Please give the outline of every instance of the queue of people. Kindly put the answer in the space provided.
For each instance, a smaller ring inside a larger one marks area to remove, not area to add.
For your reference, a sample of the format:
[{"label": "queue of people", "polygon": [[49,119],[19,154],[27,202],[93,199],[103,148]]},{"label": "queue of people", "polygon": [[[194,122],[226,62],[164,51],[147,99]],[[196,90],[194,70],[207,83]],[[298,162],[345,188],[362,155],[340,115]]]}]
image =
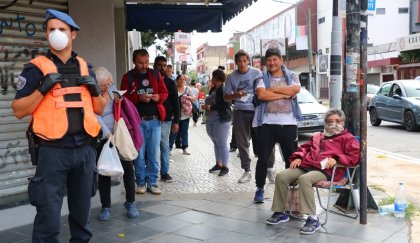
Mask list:
[{"label": "queue of people", "polygon": [[[173,79],[171,68],[164,56],[155,57],[153,69],[149,67],[149,53],[144,49],[134,50],[132,57],[134,68],[123,75],[120,89],[127,91],[120,97],[109,72],[104,66],[94,69],[72,50],[72,43],[76,38],[79,28],[72,18],[65,13],[49,9],[46,13],[46,33],[50,47],[48,54],[33,59],[25,67],[20,76],[20,85],[12,105],[15,116],[21,118],[31,115],[32,119],[28,131],[37,147],[30,148],[32,161],[36,168],[35,176],[30,179],[28,191],[30,203],[37,208],[33,232],[33,242],[58,242],[61,206],[66,189],[69,209],[70,242],[88,242],[92,236],[89,224],[90,200],[96,191],[96,177],[97,179],[102,208],[97,218],[103,222],[111,218],[110,177],[95,174],[95,165],[106,141],[113,133],[117,106],[131,129],[130,136],[136,142],[137,158],[132,161],[121,160],[126,197],[125,208],[129,218],[139,217],[134,194],[143,194],[148,191],[157,196],[162,193],[158,185],[158,178],[166,182],[173,182],[173,177],[169,173],[171,147],[182,148],[182,155],[190,155],[188,135],[193,106],[204,112],[203,122],[214,149],[214,166],[208,171],[223,176],[229,175],[229,156],[228,135],[233,123],[235,143],[238,149],[243,174],[237,183],[246,183],[252,180],[251,157],[249,151],[251,139],[254,153],[258,158],[255,170],[256,191],[254,199],[256,203],[264,203],[264,189],[266,178],[276,183],[272,209],[274,213],[266,222],[271,225],[289,221],[285,208],[288,186],[296,180],[300,187],[300,212],[310,216],[301,230],[301,234],[312,234],[321,227],[316,216],[312,185],[320,181],[330,179],[332,167],[336,164],[353,165],[358,163],[359,144],[344,127],[345,115],[341,110],[330,109],[325,116],[325,129],[323,133],[317,133],[305,144],[297,146],[297,121],[303,119],[295,96],[300,90],[299,76],[285,67],[280,49],[270,48],[265,54],[267,73],[251,67],[249,54],[241,50],[234,56],[238,69],[227,76],[221,67],[213,71],[207,95],[200,85],[188,86],[185,75],[178,75]],[[274,168],[274,145],[279,143],[286,169],[275,175]],[[319,163],[326,159],[327,163],[324,169]],[[334,178],[340,180],[344,174],[339,170],[339,175]]]}]

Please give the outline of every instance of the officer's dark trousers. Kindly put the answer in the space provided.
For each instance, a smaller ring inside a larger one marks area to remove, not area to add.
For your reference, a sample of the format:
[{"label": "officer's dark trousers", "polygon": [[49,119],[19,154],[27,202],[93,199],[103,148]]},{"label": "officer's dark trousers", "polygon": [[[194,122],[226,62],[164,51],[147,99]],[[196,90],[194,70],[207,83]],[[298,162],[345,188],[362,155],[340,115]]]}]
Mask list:
[{"label": "officer's dark trousers", "polygon": [[58,242],[57,237],[60,231],[60,221],[63,198],[67,188],[69,214],[68,218],[71,236],[70,242],[88,242],[92,236],[89,225],[90,203],[92,191],[92,184],[95,165],[96,151],[91,145],[85,145],[80,147],[68,148],[41,146],[39,151],[38,164],[35,175],[30,181],[28,190],[30,203],[36,207],[37,213],[34,220],[33,237],[33,243],[44,242],[53,243]]},{"label": "officer's dark trousers", "polygon": [[270,156],[273,152],[273,149],[276,143],[280,143],[280,147],[285,165],[286,169],[290,167],[290,163],[288,159],[293,152],[297,149],[298,141],[298,134],[296,125],[277,125],[263,124],[258,130],[258,157],[255,176],[256,180],[256,186],[259,188],[264,188],[267,174],[267,168],[270,160]]}]

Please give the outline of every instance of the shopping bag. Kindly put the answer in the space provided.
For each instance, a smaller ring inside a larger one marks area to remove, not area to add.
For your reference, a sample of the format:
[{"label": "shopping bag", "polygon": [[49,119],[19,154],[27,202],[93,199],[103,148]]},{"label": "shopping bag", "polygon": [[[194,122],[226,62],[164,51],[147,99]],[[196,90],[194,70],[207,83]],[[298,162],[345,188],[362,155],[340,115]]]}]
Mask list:
[{"label": "shopping bag", "polygon": [[138,152],[135,146],[124,120],[120,115],[119,113],[121,108],[121,102],[120,102],[118,107],[116,119],[117,119],[114,127],[113,144],[116,144],[115,145],[122,160],[128,161],[132,161],[136,159],[138,155]]},{"label": "shopping bag", "polygon": [[121,176],[125,173],[124,172],[116,147],[112,144],[112,136],[111,136],[104,145],[100,155],[98,161],[97,165],[98,173],[105,176]]}]

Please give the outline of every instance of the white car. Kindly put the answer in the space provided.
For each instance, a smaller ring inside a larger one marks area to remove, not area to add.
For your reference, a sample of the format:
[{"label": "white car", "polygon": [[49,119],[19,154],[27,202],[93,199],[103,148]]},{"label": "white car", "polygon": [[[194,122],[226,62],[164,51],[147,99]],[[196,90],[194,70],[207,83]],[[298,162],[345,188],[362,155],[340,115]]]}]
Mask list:
[{"label": "white car", "polygon": [[301,88],[300,92],[297,94],[297,98],[304,120],[298,122],[298,133],[323,132],[325,123],[324,118],[325,114],[328,109],[324,105],[320,104],[318,100],[307,90],[305,88]]}]

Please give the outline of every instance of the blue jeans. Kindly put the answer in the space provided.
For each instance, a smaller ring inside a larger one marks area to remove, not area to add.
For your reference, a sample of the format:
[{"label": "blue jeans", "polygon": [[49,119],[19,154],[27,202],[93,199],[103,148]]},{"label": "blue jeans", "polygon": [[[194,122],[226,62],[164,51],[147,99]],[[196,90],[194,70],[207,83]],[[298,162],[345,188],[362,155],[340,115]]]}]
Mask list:
[{"label": "blue jeans", "polygon": [[222,162],[223,165],[227,167],[229,160],[229,155],[228,138],[229,130],[231,126],[231,122],[226,122],[222,123],[219,121],[213,121],[211,122],[207,122],[206,125],[206,129],[207,133],[213,142],[216,161]]},{"label": "blue jeans", "polygon": [[169,144],[171,150],[172,148],[176,138],[179,137],[181,141],[182,145],[182,149],[186,149],[188,146],[188,134],[189,124],[190,118],[187,119],[179,121],[179,129],[178,133],[171,133],[169,139]]},{"label": "blue jeans", "polygon": [[160,151],[160,161],[161,165],[160,172],[161,175],[165,175],[168,174],[169,168],[170,149],[169,146],[169,138],[171,131],[171,129],[172,121],[166,121],[161,123],[161,130]]},{"label": "blue jeans", "polygon": [[[140,126],[141,130],[144,140],[144,142],[140,150],[139,155],[134,162],[135,170],[136,182],[137,186],[152,185],[157,185],[157,180],[159,168],[159,163],[158,159],[159,147],[161,136],[161,121],[156,119],[153,120],[143,120]],[[147,152],[147,165],[145,156]]]}]

